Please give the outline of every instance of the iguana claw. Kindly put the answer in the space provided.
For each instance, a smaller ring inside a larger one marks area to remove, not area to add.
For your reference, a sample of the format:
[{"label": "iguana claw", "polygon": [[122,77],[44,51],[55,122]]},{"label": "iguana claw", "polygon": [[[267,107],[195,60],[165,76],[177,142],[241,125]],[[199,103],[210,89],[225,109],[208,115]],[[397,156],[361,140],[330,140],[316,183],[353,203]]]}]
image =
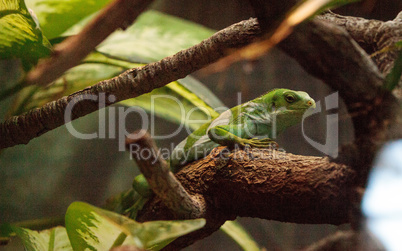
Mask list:
[{"label": "iguana claw", "polygon": [[243,139],[238,143],[244,147],[247,145],[257,148],[268,148],[274,145],[278,148],[278,144],[273,140],[269,138],[257,139],[259,138],[253,138],[251,139]]}]

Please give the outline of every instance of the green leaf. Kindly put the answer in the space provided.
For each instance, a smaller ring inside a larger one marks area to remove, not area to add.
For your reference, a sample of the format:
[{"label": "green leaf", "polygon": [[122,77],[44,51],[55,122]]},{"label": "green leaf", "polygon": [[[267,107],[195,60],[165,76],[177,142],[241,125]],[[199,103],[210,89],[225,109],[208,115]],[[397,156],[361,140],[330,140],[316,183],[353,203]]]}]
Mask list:
[{"label": "green leaf", "polygon": [[398,84],[401,80],[402,70],[402,41],[400,41],[395,44],[396,48],[400,48],[399,49],[398,55],[394,62],[394,65],[391,71],[386,77],[384,88],[390,91],[392,91]]},{"label": "green leaf", "polygon": [[0,10],[0,59],[20,58],[26,71],[28,70],[37,63],[38,59],[49,55],[51,51],[51,46],[48,40],[43,35],[41,30],[30,14],[23,1],[10,0],[8,1],[2,1],[7,3],[1,5]]},{"label": "green leaf", "polygon": [[[134,223],[127,224],[126,227],[131,231],[132,235],[137,237],[142,243],[143,248],[149,250],[160,250],[175,239],[179,237],[192,232],[201,228],[205,225],[205,219],[195,219],[193,220],[167,221],[154,221],[146,222],[141,224],[137,223],[133,224]],[[131,245],[137,242],[130,238],[125,244]]]},{"label": "green leaf", "polygon": [[36,231],[18,227],[12,227],[11,227],[16,234],[23,242],[25,249],[29,251],[51,251],[55,250],[60,251],[68,251],[73,250],[70,244],[69,238],[68,238],[66,230],[64,227],[57,227],[46,230],[40,231]]},{"label": "green leaf", "polygon": [[65,223],[67,232],[72,246],[74,250],[83,250],[87,249],[92,250],[106,250],[110,249],[121,234],[129,235],[128,231],[120,226],[119,223],[129,222],[129,219],[117,214],[112,214],[111,212],[103,210],[82,202],[73,202],[68,208],[65,217]]},{"label": "green leaf", "polygon": [[52,217],[37,219],[23,221],[17,222],[0,224],[0,237],[7,237],[14,236],[15,234],[13,230],[13,227],[26,228],[33,230],[41,230],[55,226],[64,224],[64,216],[62,217]]},{"label": "green leaf", "polygon": [[360,1],[361,0],[333,0],[328,3],[323,5],[320,9],[316,14],[318,14],[326,10],[331,9],[335,9],[344,5],[345,5]]},{"label": "green leaf", "polygon": [[259,251],[260,249],[255,241],[239,223],[235,221],[226,221],[224,225],[222,225],[220,229],[237,243],[243,250],[248,251]]},{"label": "green leaf", "polygon": [[[155,11],[150,10],[141,14],[133,25],[124,31],[116,31],[111,36],[98,46],[99,51],[126,59],[138,61],[139,58],[147,60],[147,62],[159,60],[163,58],[174,54],[181,50],[188,48],[211,36],[215,31],[204,27],[198,24],[179,18],[175,17]],[[69,35],[75,34],[82,29],[86,22],[85,21],[78,24],[65,33]]]},{"label": "green leaf", "polygon": [[110,0],[84,1],[80,0],[62,0],[64,1],[56,0],[26,0],[27,5],[34,10],[39,21],[42,29],[45,35],[49,38],[54,38],[61,35],[65,31],[72,26],[87,16],[99,10],[104,7],[108,3],[112,1]]},{"label": "green leaf", "polygon": [[69,207],[66,214],[66,226],[67,232],[74,250],[108,250],[113,247],[121,245],[133,245],[139,248],[158,250],[176,238],[201,228],[205,225],[205,220],[201,219],[182,221],[155,221],[143,223],[139,223],[132,220],[121,215],[95,207],[83,202],[74,202]]}]

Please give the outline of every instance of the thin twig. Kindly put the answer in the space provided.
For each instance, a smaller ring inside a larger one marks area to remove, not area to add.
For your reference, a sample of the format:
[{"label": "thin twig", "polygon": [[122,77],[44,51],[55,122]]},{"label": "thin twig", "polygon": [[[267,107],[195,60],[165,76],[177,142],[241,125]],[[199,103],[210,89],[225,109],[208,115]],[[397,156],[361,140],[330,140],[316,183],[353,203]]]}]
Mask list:
[{"label": "thin twig", "polygon": [[78,35],[70,37],[55,47],[51,58],[42,60],[35,69],[28,73],[25,82],[27,84],[45,85],[55,80],[63,74],[67,70],[75,66],[91,52],[99,44],[113,32],[120,28],[125,29],[154,1],[150,0],[116,0],[102,10],[100,14],[83,29]]}]

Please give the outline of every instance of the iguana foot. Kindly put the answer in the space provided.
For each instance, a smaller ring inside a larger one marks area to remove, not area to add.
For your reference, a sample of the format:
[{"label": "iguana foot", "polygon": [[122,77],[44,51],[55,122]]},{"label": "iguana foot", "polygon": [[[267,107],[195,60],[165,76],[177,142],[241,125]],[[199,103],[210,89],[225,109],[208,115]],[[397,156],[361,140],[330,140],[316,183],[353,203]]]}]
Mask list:
[{"label": "iguana foot", "polygon": [[123,214],[130,218],[135,220],[139,211],[141,210],[147,201],[149,199],[139,196],[141,197],[138,197],[134,204],[129,208],[125,210]]}]

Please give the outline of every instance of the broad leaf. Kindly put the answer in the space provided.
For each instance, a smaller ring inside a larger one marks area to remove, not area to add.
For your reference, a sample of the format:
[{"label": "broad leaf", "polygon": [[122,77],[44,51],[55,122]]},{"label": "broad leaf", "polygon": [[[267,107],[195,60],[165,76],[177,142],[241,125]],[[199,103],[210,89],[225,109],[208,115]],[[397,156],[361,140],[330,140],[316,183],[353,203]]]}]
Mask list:
[{"label": "broad leaf", "polygon": [[36,23],[27,9],[23,0],[11,0],[5,1],[0,5],[0,59],[4,59],[17,58],[21,59],[25,70],[28,70],[37,63],[38,59],[46,56],[50,54],[51,48],[49,41],[43,36],[39,24]]},{"label": "broad leaf", "polygon": [[27,6],[35,11],[42,29],[45,35],[49,38],[53,38],[61,35],[65,31],[73,25],[81,20],[85,17],[99,10],[112,0],[83,1],[81,0],[62,0],[64,1],[56,0],[26,0]]},{"label": "broad leaf", "polygon": [[16,234],[22,240],[26,250],[29,251],[71,251],[73,250],[70,244],[69,238],[68,238],[66,230],[64,227],[57,227],[46,230],[40,231],[36,231],[18,227],[11,227]]},{"label": "broad leaf", "polygon": [[226,221],[224,225],[222,225],[220,229],[237,243],[243,250],[248,251],[259,251],[260,249],[255,241],[240,224],[236,221]]},{"label": "broad leaf", "polygon": [[136,222],[119,214],[101,209],[82,202],[74,202],[69,207],[66,214],[66,226],[67,232],[74,250],[108,250],[113,247],[123,245],[133,245],[139,248],[158,250],[176,238],[201,228],[205,225],[205,220],[201,219],[182,221],[155,221],[143,223]]},{"label": "broad leaf", "polygon": [[[108,54],[132,60],[145,59],[146,62],[155,61],[174,54],[181,50],[188,48],[211,36],[215,31],[195,23],[179,18],[151,10],[141,14],[133,25],[124,31],[116,31],[111,36],[98,46],[98,50]],[[88,21],[87,19],[68,30],[64,35],[72,35],[78,33]]]}]

